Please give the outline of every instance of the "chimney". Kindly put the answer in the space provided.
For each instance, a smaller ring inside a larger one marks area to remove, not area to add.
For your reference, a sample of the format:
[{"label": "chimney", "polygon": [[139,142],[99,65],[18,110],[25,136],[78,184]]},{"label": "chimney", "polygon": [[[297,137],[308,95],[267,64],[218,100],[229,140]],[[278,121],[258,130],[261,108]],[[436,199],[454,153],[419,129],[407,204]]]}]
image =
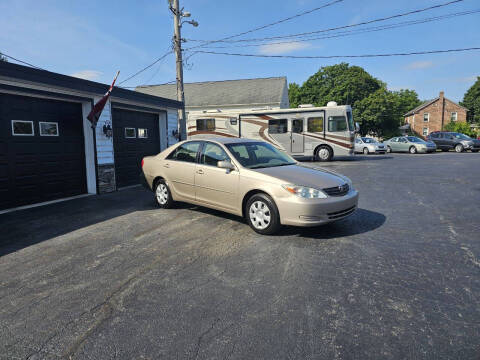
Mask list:
[{"label": "chimney", "polygon": [[444,91],[440,91],[439,96],[440,100],[442,101],[444,97]]}]

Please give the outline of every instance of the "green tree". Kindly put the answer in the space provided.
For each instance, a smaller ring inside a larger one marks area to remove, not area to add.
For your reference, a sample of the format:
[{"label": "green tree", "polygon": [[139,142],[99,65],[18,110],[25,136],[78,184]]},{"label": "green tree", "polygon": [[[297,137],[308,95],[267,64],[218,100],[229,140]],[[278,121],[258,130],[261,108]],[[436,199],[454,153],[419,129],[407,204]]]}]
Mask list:
[{"label": "green tree", "polygon": [[418,97],[418,94],[413,90],[404,89],[397,91],[393,91],[392,94],[394,98],[395,104],[394,109],[392,109],[394,116],[397,118],[399,126],[404,123],[404,114],[413,109],[421,104],[421,102]]},{"label": "green tree", "polygon": [[290,84],[294,93],[289,94],[291,107],[296,107],[300,104],[313,104],[317,106],[324,106],[330,101],[335,101],[340,104],[348,104],[353,105],[358,101],[365,98],[386,85],[372,76],[362,68],[357,66],[351,66],[345,62],[331,66],[321,67],[319,71],[313,75],[300,87],[296,84]]},{"label": "green tree", "polygon": [[468,117],[469,121],[474,122],[480,123],[480,77],[477,77],[476,81],[467,91],[464,96],[463,100],[460,104],[468,109],[469,109]]},{"label": "green tree", "polygon": [[296,108],[301,104],[300,93],[300,86],[296,83],[290,83],[289,86],[288,91],[289,97],[290,107],[295,108]]},{"label": "green tree", "polygon": [[445,125],[445,130],[448,131],[462,133],[470,136],[474,136],[476,135],[472,130],[469,123],[465,122],[449,122],[449,123]]}]

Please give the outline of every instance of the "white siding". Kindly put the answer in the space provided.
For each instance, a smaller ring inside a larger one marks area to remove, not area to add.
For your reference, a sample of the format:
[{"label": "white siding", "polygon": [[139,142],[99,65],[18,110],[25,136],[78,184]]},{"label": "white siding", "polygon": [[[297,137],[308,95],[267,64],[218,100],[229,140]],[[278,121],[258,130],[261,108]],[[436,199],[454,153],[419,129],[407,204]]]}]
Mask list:
[{"label": "white siding", "polygon": [[173,132],[177,130],[178,129],[177,120],[177,111],[175,110],[170,110],[167,112],[168,128],[168,146],[170,146],[178,142],[178,140],[174,135],[173,137]]},{"label": "white siding", "polygon": [[[103,127],[108,120],[113,129],[112,117],[111,112],[111,105],[110,101],[107,101],[96,127],[97,158],[98,163],[99,165],[110,164],[114,164],[113,139],[113,137],[107,138],[103,132]],[[94,102],[96,103],[102,98],[94,98]]]},{"label": "white siding", "polygon": [[167,148],[168,135],[168,131],[167,126],[168,128],[167,117],[167,113],[163,112],[159,113],[159,122],[160,142],[160,150],[162,151]]}]

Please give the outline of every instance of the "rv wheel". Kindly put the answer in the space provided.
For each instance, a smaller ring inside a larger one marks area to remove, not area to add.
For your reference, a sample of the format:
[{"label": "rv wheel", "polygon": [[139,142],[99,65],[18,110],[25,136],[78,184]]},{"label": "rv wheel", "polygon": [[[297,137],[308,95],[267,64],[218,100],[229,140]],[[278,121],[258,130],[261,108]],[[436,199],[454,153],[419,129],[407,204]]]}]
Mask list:
[{"label": "rv wheel", "polygon": [[315,152],[315,160],[317,161],[326,162],[331,160],[333,156],[333,152],[331,148],[327,146],[323,145],[317,148]]}]

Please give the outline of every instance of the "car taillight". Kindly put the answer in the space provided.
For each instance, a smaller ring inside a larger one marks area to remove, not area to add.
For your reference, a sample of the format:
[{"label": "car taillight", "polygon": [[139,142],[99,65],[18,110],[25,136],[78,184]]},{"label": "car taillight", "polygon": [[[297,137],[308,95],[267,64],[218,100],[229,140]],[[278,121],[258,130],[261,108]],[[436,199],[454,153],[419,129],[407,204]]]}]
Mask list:
[{"label": "car taillight", "polygon": [[142,157],[141,165],[142,169],[144,165],[144,160]]}]

